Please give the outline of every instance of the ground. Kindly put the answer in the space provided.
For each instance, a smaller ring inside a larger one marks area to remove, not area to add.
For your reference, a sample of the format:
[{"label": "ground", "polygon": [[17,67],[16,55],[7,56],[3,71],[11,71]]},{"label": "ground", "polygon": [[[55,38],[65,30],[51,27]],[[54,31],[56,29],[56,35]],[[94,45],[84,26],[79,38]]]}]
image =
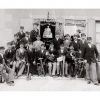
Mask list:
[{"label": "ground", "polygon": [[95,91],[100,90],[100,86],[98,86],[91,84],[87,84],[86,80],[82,79],[77,79],[79,78],[73,79],[63,77],[61,78],[62,77],[56,78],[58,77],[54,78],[48,76],[44,77],[39,77],[35,76],[31,78],[33,79],[29,81],[27,81],[25,77],[20,77],[20,78],[15,80],[15,86],[9,86],[5,83],[0,83],[0,91]]}]

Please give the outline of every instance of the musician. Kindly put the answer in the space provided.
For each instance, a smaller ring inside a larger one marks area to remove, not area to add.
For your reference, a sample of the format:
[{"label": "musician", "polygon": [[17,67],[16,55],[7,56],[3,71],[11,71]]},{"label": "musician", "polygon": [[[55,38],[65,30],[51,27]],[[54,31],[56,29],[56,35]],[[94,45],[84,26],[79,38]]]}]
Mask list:
[{"label": "musician", "polygon": [[54,50],[54,45],[52,44],[51,43],[48,51],[48,54],[46,54],[47,56],[48,67],[49,65],[48,69],[50,77],[51,76],[55,76],[56,72],[56,68],[57,70],[56,65],[56,56],[57,56],[55,48]]},{"label": "musician", "polygon": [[16,50],[19,48],[19,43],[18,38],[18,34],[14,34],[14,39],[15,40],[11,41],[12,48]]},{"label": "musician", "polygon": [[15,68],[14,73],[16,69],[18,72],[16,72],[16,78],[17,78],[23,74],[27,61],[28,63],[27,58],[27,53],[24,47],[24,43],[22,43],[24,42],[20,43],[20,47],[21,48],[17,49],[16,54],[16,62],[14,66],[14,70]]},{"label": "musician", "polygon": [[36,48],[35,49],[35,58],[37,66],[38,74],[39,75],[45,75],[47,73],[47,69],[45,65],[46,63],[46,47],[45,49],[44,44],[42,44],[40,48],[40,50]]},{"label": "musician", "polygon": [[74,41],[73,41],[69,44],[72,45],[74,48],[75,53],[76,51],[76,57],[78,58],[79,57],[81,52],[80,49],[80,40],[79,42],[78,37],[75,33],[74,35],[73,38],[74,36]]},{"label": "musician", "polygon": [[68,34],[65,35],[64,43],[64,47],[67,49],[69,49],[69,46],[71,42],[70,35]]},{"label": "musician", "polygon": [[82,57],[86,60],[84,61],[87,62],[86,67],[86,78],[89,85],[92,81],[94,84],[94,85],[98,85],[97,77],[96,64],[98,57],[99,59],[99,54],[97,48],[96,47],[92,42],[92,37],[87,37],[87,43],[83,52],[83,53]]},{"label": "musician", "polygon": [[30,41],[29,46],[29,47],[27,51],[28,58],[28,62],[29,66],[28,64],[29,67],[27,79],[30,80],[31,80],[31,76],[35,74],[37,74],[36,67],[35,54],[35,50],[33,49],[33,45]]},{"label": "musician", "polygon": [[41,49],[41,45],[44,44],[40,39],[40,36],[35,37],[37,38],[37,40],[33,42],[33,45],[35,49],[40,50]]},{"label": "musician", "polygon": [[37,38],[35,38],[39,35],[39,31],[37,27],[38,27],[38,23],[34,23],[33,25],[33,29],[30,33],[30,42],[33,42],[37,40]]},{"label": "musician", "polygon": [[20,26],[20,29],[18,33],[17,32],[18,38],[19,41],[23,38],[25,37],[24,28],[23,26]]},{"label": "musician", "polygon": [[24,43],[25,50],[26,49],[28,48],[28,44],[30,41],[30,35],[29,34],[31,33],[27,32],[26,31],[25,35],[26,36],[19,41]]},{"label": "musician", "polygon": [[56,51],[60,50],[60,45],[63,44],[63,40],[59,38],[61,37],[58,35],[56,35],[54,41],[53,39],[54,49],[58,50]]},{"label": "musician", "polygon": [[[65,76],[65,73],[67,76],[67,66],[65,66],[65,56],[67,52],[65,48],[64,49],[64,45],[60,45],[60,50],[58,51],[57,64],[57,75],[59,76],[63,76],[61,75]],[[66,71],[65,72],[65,70],[66,70]]]},{"label": "musician", "polygon": [[1,76],[8,85],[13,86],[14,84],[14,74],[12,69],[8,67],[5,63],[4,56],[4,50],[5,48],[4,47],[0,47],[0,74]]},{"label": "musician", "polygon": [[16,50],[12,48],[11,42],[8,42],[7,45],[7,49],[5,51],[5,55],[4,53],[5,59],[5,61],[8,67],[9,66],[11,68],[13,68],[13,63],[15,59],[15,56]]},{"label": "musician", "polygon": [[81,56],[82,58],[83,52],[87,43],[86,36],[86,34],[84,33],[81,34],[80,45]]},{"label": "musician", "polygon": [[43,45],[42,43],[40,53],[40,58],[42,58],[42,63],[44,70],[44,71],[46,75],[48,71],[47,64],[47,56],[46,55],[47,51],[44,43]]}]

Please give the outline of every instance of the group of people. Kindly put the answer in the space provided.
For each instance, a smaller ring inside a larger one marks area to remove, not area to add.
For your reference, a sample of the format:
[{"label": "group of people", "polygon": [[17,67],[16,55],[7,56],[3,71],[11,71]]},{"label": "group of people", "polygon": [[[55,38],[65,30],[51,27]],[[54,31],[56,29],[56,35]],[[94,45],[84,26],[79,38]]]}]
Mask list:
[{"label": "group of people", "polygon": [[24,33],[24,27],[22,26],[21,25],[20,30],[18,33],[14,34],[14,40],[7,43],[7,47],[6,51],[5,49],[2,45],[0,48],[0,82],[5,82],[9,85],[14,85],[14,79],[18,79],[20,76],[25,75],[27,80],[31,80],[31,77],[35,75],[41,76],[45,76],[49,75],[51,77],[68,77],[77,78],[75,77],[81,78],[85,78],[89,85],[92,81],[95,85],[99,85],[99,81],[97,77],[97,69],[96,71],[97,62],[99,58],[99,54],[97,49],[95,45],[93,44],[92,43],[92,37],[86,37],[86,34],[84,33],[79,34],[75,34],[72,36],[69,34],[64,35],[66,36],[60,37],[60,35],[55,35],[55,38],[50,41],[49,47],[46,47],[46,43],[45,42],[41,40],[37,26],[37,24],[35,23],[32,31]]}]

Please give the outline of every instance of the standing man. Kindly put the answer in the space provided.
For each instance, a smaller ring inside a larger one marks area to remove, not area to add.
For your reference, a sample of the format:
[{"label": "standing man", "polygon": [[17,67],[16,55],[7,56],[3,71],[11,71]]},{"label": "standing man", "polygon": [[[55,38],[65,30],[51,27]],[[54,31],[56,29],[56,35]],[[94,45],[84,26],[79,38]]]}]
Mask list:
[{"label": "standing man", "polygon": [[39,31],[37,27],[38,27],[38,24],[36,23],[33,24],[33,29],[30,33],[30,42],[33,42],[37,40],[37,38],[35,38],[39,35]]},{"label": "standing man", "polygon": [[18,33],[17,34],[19,42],[22,38],[24,38],[25,37],[24,28],[23,26],[20,26],[20,29]]},{"label": "standing man", "polygon": [[92,37],[87,37],[87,43],[83,52],[83,53],[82,57],[86,60],[84,61],[87,62],[86,67],[86,78],[88,82],[89,85],[92,81],[94,84],[94,85],[98,85],[97,77],[96,64],[97,60],[99,56],[98,50],[97,49],[95,45],[93,44],[92,43]]},{"label": "standing man", "polygon": [[63,40],[59,38],[61,37],[58,35],[56,35],[54,41],[53,39],[54,49],[58,51],[59,49],[60,51],[60,45],[63,44]]},{"label": "standing man", "polygon": [[78,38],[77,34],[74,34],[73,38],[75,39],[69,44],[74,47],[74,51],[76,52],[76,56],[77,58],[80,57],[80,52],[81,54],[80,47],[80,40],[79,42]]},{"label": "standing man", "polygon": [[80,47],[81,57],[83,54],[83,52],[87,43],[86,37],[85,33],[82,33],[81,36],[80,43]]},{"label": "standing man", "polygon": [[15,56],[16,50],[12,48],[11,42],[8,42],[7,45],[7,50],[6,48],[4,56],[5,58],[5,63],[6,63],[8,67],[13,68],[13,63],[15,59]]}]

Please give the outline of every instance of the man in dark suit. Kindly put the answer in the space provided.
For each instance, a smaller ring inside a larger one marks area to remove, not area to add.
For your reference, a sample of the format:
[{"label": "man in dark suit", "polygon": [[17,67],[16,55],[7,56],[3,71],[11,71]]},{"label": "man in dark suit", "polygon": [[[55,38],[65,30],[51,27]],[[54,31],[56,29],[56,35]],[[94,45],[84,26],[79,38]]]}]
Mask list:
[{"label": "man in dark suit", "polygon": [[23,38],[25,37],[24,28],[23,26],[20,26],[20,29],[18,33],[17,32],[18,38],[19,41]]},{"label": "man in dark suit", "polygon": [[63,44],[63,40],[59,38],[61,37],[58,35],[56,35],[54,41],[53,39],[54,49],[59,50],[60,50],[60,45]]},{"label": "man in dark suit", "polygon": [[33,24],[33,29],[30,33],[30,42],[33,42],[37,40],[37,38],[35,38],[39,35],[39,31],[37,27],[38,27],[38,24],[36,23]]},{"label": "man in dark suit", "polygon": [[86,37],[85,33],[83,33],[81,34],[80,45],[81,56],[82,58],[83,52],[87,43]]},{"label": "man in dark suit", "polygon": [[37,71],[35,57],[35,49],[34,51],[32,43],[29,43],[29,48],[27,49],[28,63],[29,68],[27,78],[29,80],[31,80],[31,75],[36,74],[37,74]]},{"label": "man in dark suit", "polygon": [[16,54],[16,61],[13,67],[15,73],[16,68],[18,72],[16,74],[16,78],[17,78],[23,74],[25,68],[28,61],[27,56],[27,52],[24,47],[24,43],[22,43],[24,42],[20,43],[20,47],[21,48],[17,49]]},{"label": "man in dark suit", "polygon": [[77,57],[81,56],[78,54],[82,53],[80,51],[80,40],[79,42],[78,38],[76,34],[74,34],[74,40],[69,44],[74,47],[74,51],[76,52],[76,57]]},{"label": "man in dark suit", "polygon": [[15,55],[16,51],[17,50],[13,49],[12,48],[11,42],[8,42],[7,45],[7,49],[5,51],[4,58],[5,56],[5,61],[8,67],[13,68],[13,63],[15,59]]},{"label": "man in dark suit", "polygon": [[97,49],[95,45],[93,44],[92,43],[92,38],[91,37],[87,37],[87,44],[85,45],[85,49],[84,49],[82,57],[86,60],[84,61],[87,62],[86,67],[86,78],[88,82],[89,85],[92,81],[94,84],[94,85],[98,85],[97,77],[96,64],[97,60],[99,56],[98,50]]},{"label": "man in dark suit", "polygon": [[14,40],[11,41],[12,48],[16,50],[20,47],[19,46],[18,35],[16,34],[14,34]]}]

